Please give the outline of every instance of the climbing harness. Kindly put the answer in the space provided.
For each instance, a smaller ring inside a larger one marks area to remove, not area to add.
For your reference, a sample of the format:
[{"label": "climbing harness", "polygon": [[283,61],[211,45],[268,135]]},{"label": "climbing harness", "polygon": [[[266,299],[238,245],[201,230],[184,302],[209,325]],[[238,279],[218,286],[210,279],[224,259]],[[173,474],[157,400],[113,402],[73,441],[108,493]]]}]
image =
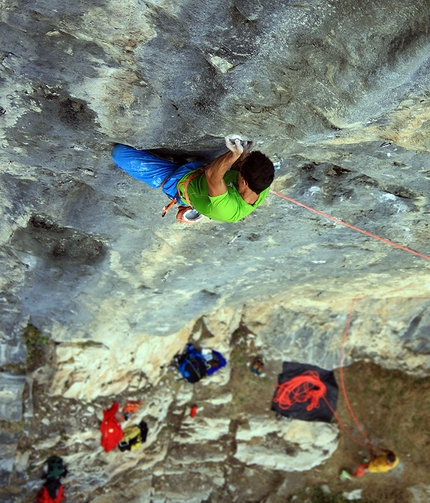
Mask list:
[{"label": "climbing harness", "polygon": [[202,175],[204,173],[205,169],[204,168],[200,168],[190,173],[190,175],[184,180],[179,182],[177,187],[178,189],[179,194],[183,196],[188,205],[192,207],[192,205],[189,199],[188,192],[188,188],[189,184],[193,179],[198,177]]},{"label": "climbing harness", "polygon": [[425,255],[418,252],[409,248],[405,247],[387,239],[383,238],[379,236],[366,231],[345,222],[335,217],[329,215],[304,204],[299,202],[280,193],[270,189],[270,193],[271,193],[288,201],[292,203],[302,207],[319,215],[329,219],[335,222],[350,228],[356,231],[378,240],[407,252],[414,254],[430,261],[430,256]]},{"label": "climbing harness", "polygon": [[[205,170],[204,168],[200,168],[196,170],[191,172],[187,178],[183,181],[179,182],[177,187],[179,195],[184,198],[190,208],[192,209],[188,194],[188,187],[190,182],[195,178],[202,175]],[[179,200],[176,196],[175,198],[171,200],[169,204],[163,207],[161,214],[163,218],[166,214]],[[196,223],[196,221],[191,222],[181,221],[182,213],[180,216],[181,208],[188,208],[181,205],[176,218],[178,222],[183,223]],[[162,183],[159,187],[162,188],[171,175],[169,175]],[[183,192],[183,196],[181,195],[181,189]]]}]

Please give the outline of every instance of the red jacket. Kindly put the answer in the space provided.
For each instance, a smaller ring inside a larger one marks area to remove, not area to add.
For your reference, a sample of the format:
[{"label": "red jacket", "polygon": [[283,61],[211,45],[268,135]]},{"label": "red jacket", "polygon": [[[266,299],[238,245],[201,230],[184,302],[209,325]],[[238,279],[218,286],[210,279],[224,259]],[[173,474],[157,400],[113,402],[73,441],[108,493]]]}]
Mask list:
[{"label": "red jacket", "polygon": [[102,434],[101,443],[107,453],[116,447],[123,437],[123,432],[122,427],[114,415],[118,412],[119,406],[115,401],[111,408],[107,410],[103,410],[103,415],[104,415],[100,430]]}]

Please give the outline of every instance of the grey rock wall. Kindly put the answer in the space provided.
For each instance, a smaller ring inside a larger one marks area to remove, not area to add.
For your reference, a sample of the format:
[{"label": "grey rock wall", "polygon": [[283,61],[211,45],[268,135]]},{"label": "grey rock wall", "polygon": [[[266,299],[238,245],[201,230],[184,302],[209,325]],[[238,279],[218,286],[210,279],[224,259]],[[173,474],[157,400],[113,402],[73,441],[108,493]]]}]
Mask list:
[{"label": "grey rock wall", "polygon": [[50,396],[87,401],[156,385],[166,373],[161,367],[186,343],[201,316],[220,345],[231,346],[231,335],[242,320],[252,331],[268,359],[295,359],[332,368],[339,365],[339,343],[352,298],[359,297],[344,362],[365,359],[420,375],[428,375],[429,335],[428,327],[429,261],[336,224],[271,194],[263,206],[240,223],[228,224],[207,221],[195,228],[180,228],[171,214],[161,218],[165,197],[117,169],[109,157],[114,142],[122,142],[179,160],[202,159],[205,163],[223,151],[223,136],[234,131],[252,139],[278,166],[274,190],[356,226],[429,256],[430,38],[430,6],[427,0],[257,1],[148,1],[66,2],[5,0],[0,7],[0,190],[1,202],[0,249],[0,369],[3,381],[16,383],[3,388],[15,406],[0,410],[4,420],[22,419],[21,399],[27,355],[22,333],[30,321],[53,341],[53,361],[31,376]]}]

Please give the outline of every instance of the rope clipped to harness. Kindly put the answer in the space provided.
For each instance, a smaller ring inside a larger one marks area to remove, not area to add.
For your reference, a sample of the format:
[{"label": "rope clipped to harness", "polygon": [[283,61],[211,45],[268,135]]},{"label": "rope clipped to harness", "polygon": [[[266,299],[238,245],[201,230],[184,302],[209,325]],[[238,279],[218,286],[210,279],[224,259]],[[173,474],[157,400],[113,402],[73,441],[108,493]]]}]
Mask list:
[{"label": "rope clipped to harness", "polygon": [[325,397],[327,388],[320,378],[318,372],[310,370],[303,373],[303,375],[296,377],[286,382],[277,385],[278,390],[273,400],[281,410],[287,410],[293,405],[297,403],[303,403],[309,401],[309,403],[306,407],[306,410],[310,411],[319,407],[320,400]]}]

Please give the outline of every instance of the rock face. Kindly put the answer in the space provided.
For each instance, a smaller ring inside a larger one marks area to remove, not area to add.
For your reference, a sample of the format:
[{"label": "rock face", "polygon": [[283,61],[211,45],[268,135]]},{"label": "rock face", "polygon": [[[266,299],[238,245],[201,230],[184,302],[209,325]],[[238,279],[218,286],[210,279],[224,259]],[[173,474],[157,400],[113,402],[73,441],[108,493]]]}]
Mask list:
[{"label": "rock face", "polygon": [[[430,7],[427,0],[346,0],[293,2],[264,0],[202,1],[134,0],[84,3],[72,0],[60,6],[50,0],[22,2],[7,0],[0,8],[2,43],[0,58],[1,217],[0,236],[0,394],[10,405],[0,408],[1,418],[12,423],[23,419],[20,402],[24,387],[27,353],[22,333],[30,322],[52,342],[53,361],[26,377],[54,400],[90,401],[157,388],[166,376],[165,366],[189,339],[211,333],[211,345],[234,351],[233,332],[243,323],[253,334],[255,345],[269,361],[296,360],[332,368],[338,367],[342,337],[354,298],[352,323],[344,347],[345,363],[365,359],[422,376],[430,373],[429,290],[430,71]],[[272,194],[260,208],[241,222],[231,224],[208,221],[191,228],[181,228],[170,214],[160,219],[166,197],[117,169],[109,158],[113,143],[121,142],[181,161],[199,159],[208,162],[223,151],[223,136],[234,131],[253,140],[279,167],[273,190],[425,256],[418,256],[347,228]],[[268,421],[256,443],[239,428],[232,434],[233,415],[221,415],[217,424],[203,421],[205,430],[217,432],[194,456],[211,457],[214,469],[205,476],[193,472],[188,485],[196,490],[183,501],[204,501],[213,488],[228,481],[232,497],[241,491],[231,481],[240,464],[243,477],[255,477],[253,460],[265,470],[262,482],[275,484],[276,472],[293,468],[263,440],[270,435],[286,438],[287,432]],[[177,453],[162,470],[167,450],[158,421],[146,450],[125,463],[145,473],[130,482],[130,498],[152,493],[152,501],[179,501],[173,476],[181,478],[188,455],[175,446]],[[88,496],[97,486],[117,482],[125,464],[118,454],[101,462],[113,476],[106,480],[98,474],[73,489],[89,501],[109,502],[109,495]],[[320,463],[336,446],[330,427],[323,434],[329,448],[310,440]],[[8,461],[0,469],[9,471],[18,440],[16,433],[5,431]],[[145,472],[147,449],[154,449],[157,483]],[[79,435],[69,431],[66,444],[70,463],[77,462],[73,454]],[[31,385],[26,386],[24,418],[31,417]],[[186,421],[175,442],[180,446],[182,434],[194,437]],[[218,450],[210,447],[224,435],[230,443]],[[226,457],[231,461],[229,478],[221,469]],[[55,431],[46,448],[58,448]],[[160,422],[176,398],[167,400]],[[161,482],[165,472],[171,475],[169,484]],[[29,457],[20,459],[23,474]],[[250,416],[247,424],[257,424],[260,419]],[[84,470],[83,451],[78,465]]]}]

